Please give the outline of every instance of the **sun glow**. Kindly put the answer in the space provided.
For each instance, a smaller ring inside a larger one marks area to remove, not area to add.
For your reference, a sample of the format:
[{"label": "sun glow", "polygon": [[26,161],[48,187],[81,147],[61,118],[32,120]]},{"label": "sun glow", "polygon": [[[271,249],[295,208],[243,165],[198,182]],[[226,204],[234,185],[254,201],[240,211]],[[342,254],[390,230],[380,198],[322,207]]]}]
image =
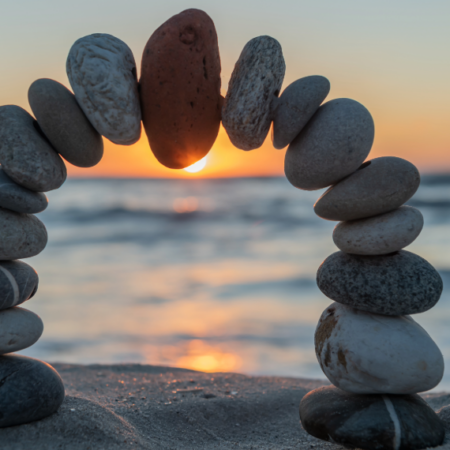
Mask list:
[{"label": "sun glow", "polygon": [[205,157],[188,167],[184,168],[184,170],[191,173],[195,173],[200,171],[205,168],[207,160],[207,159],[206,155]]}]

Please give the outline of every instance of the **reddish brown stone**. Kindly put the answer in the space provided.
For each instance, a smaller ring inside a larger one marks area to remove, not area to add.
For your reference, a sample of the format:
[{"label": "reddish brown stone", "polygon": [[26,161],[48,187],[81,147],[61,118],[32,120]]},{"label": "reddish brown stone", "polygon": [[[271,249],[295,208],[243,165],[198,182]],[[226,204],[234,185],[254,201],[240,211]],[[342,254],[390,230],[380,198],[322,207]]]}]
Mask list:
[{"label": "reddish brown stone", "polygon": [[159,162],[170,168],[181,169],[194,163],[206,155],[214,143],[218,133],[220,123],[222,99],[220,93],[221,80],[220,75],[221,70],[217,35],[213,21],[205,12],[195,9],[188,9],[172,17],[155,31],[148,41],[143,53],[140,83],[140,92],[143,123],[152,150]]}]

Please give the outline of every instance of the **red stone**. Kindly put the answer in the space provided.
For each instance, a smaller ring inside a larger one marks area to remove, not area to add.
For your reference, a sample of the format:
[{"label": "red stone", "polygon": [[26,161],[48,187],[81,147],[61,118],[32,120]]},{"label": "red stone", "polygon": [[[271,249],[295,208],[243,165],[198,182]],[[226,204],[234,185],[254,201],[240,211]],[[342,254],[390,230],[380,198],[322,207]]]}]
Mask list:
[{"label": "red stone", "polygon": [[221,81],[220,76],[221,69],[217,35],[213,21],[205,12],[195,9],[188,9],[172,17],[155,31],[148,41],[144,50],[141,67],[140,92],[143,123],[152,151],[161,164],[174,169],[182,169],[201,159],[208,153],[215,141],[219,130],[221,116],[222,98],[220,94]]}]

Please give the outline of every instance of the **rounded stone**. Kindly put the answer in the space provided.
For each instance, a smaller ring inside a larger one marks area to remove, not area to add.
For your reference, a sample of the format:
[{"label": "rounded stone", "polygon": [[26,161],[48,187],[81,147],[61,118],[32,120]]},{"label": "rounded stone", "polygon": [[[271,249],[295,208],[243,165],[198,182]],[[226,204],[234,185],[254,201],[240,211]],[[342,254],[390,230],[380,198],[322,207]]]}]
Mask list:
[{"label": "rounded stone", "polygon": [[0,388],[0,427],[8,427],[40,420],[56,412],[63,402],[65,395],[64,386],[60,376],[53,367],[41,361],[31,358],[15,355],[0,356],[0,378],[2,382]]},{"label": "rounded stone", "polygon": [[78,104],[75,97],[65,86],[51,79],[39,79],[32,83],[28,92],[29,103],[40,127],[56,151],[72,164],[79,167],[91,167],[96,165],[101,159],[103,155],[103,143],[102,138],[89,121]]},{"label": "rounded stone", "polygon": [[0,208],[5,208],[20,213],[35,214],[44,211],[48,205],[48,200],[45,194],[39,192],[35,192],[25,188],[16,183],[10,178],[6,174],[0,166]]},{"label": "rounded stone", "polygon": [[34,296],[37,291],[39,280],[37,272],[29,265],[21,261],[0,261],[0,311],[16,306],[28,300]]},{"label": "rounded stone", "polygon": [[371,217],[397,209],[411,198],[418,189],[420,182],[420,175],[416,167],[406,160],[395,157],[380,157],[366,162],[356,171],[336,185],[327,190],[318,200],[314,206],[315,213],[323,219],[337,221],[347,221]]},{"label": "rounded stone", "polygon": [[396,252],[411,244],[418,236],[422,230],[424,221],[422,215],[418,209],[408,206],[400,206],[402,207],[388,213],[368,218],[351,221],[341,222],[335,227],[333,234],[333,240],[337,247],[344,252],[352,254],[365,255],[383,255]]},{"label": "rounded stone", "polygon": [[132,51],[123,41],[111,35],[98,33],[86,36],[77,40],[71,48],[67,59],[66,70],[72,88],[78,103],[89,120],[96,130],[114,143],[122,145],[131,145],[139,140],[141,132],[141,112],[139,100],[136,65]]},{"label": "rounded stone", "polygon": [[157,29],[149,39],[143,52],[140,82],[140,93],[144,126],[152,152],[161,164],[172,169],[183,169],[201,159],[209,152],[217,137],[220,125],[222,100],[220,93],[221,83],[220,75],[221,69],[217,35],[213,21],[205,12],[195,9],[188,9],[172,17]]},{"label": "rounded stone", "polygon": [[301,131],[318,109],[327,96],[330,90],[330,84],[329,80],[321,76],[309,76],[300,79],[290,84],[283,92],[279,99],[274,101],[273,126],[273,144],[275,148],[281,149],[290,144]]},{"label": "rounded stone", "polygon": [[0,106],[0,164],[7,175],[16,183],[33,191],[42,192],[58,189],[64,182],[67,176],[65,164],[59,155],[52,147],[33,117],[20,107],[13,105]]},{"label": "rounded stone", "polygon": [[40,253],[45,247],[47,243],[48,237],[46,229],[43,223],[36,217],[32,215],[17,213],[0,208],[0,260],[12,260],[31,257]]},{"label": "rounded stone", "polygon": [[19,351],[29,347],[36,343],[43,333],[44,326],[40,317],[34,313],[25,309],[18,307],[14,307],[6,310],[0,311],[0,355],[13,352]]},{"label": "rounded stone", "polygon": [[397,450],[402,449],[417,450],[441,445],[445,436],[445,428],[438,416],[428,404],[418,395],[356,395],[345,392],[333,386],[325,386],[310,392],[304,396],[300,404],[300,419],[304,430],[316,438],[342,445],[348,448],[358,448],[372,450]]},{"label": "rounded stone", "polygon": [[378,314],[391,315],[399,315],[420,313],[430,309],[439,301],[443,288],[443,282],[438,272],[425,260],[419,256],[404,250],[389,255],[373,256],[352,255],[342,252],[337,252],[329,256],[320,266],[317,273],[317,283],[320,290],[329,298],[340,303],[348,305],[358,309]]},{"label": "rounded stone", "polygon": [[368,110],[362,104],[350,99],[342,98],[329,101],[321,106],[303,129],[292,142],[288,148],[285,158],[285,174],[291,184],[300,189],[307,190],[314,190],[324,188],[337,183],[358,169],[370,152],[374,138],[374,122]]},{"label": "rounded stone", "polygon": [[316,355],[323,371],[332,384],[345,391],[357,394],[411,394],[429,390],[437,386],[441,380],[444,372],[444,364],[443,357],[438,347],[422,327],[409,316],[385,316],[364,312],[338,303],[334,303],[323,312],[315,331],[315,345]]},{"label": "rounded stone", "polygon": [[286,68],[281,47],[278,41],[268,36],[260,36],[249,41],[245,46],[234,68],[229,84],[222,111],[222,119],[223,125],[232,143],[240,149],[245,150],[256,149],[262,145],[269,131],[273,115],[272,104],[278,97],[284,77]]}]

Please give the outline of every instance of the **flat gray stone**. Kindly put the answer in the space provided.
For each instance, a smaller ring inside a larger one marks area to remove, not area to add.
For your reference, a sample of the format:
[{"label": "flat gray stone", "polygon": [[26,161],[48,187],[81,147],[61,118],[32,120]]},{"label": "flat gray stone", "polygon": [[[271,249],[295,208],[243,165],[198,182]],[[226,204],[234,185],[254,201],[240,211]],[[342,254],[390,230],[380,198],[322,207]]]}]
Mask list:
[{"label": "flat gray stone", "polygon": [[0,261],[0,311],[20,304],[28,300],[34,296],[37,291],[39,280],[37,272],[29,265],[21,261]]},{"label": "flat gray stone", "polygon": [[245,46],[234,68],[229,84],[222,111],[222,122],[233,145],[243,150],[251,150],[260,147],[263,143],[269,131],[272,119],[272,101],[278,97],[285,74],[285,64],[281,47],[278,41],[268,36],[260,36],[249,41]]},{"label": "flat gray stone", "polygon": [[0,106],[0,164],[7,175],[16,183],[33,191],[42,192],[58,189],[64,182],[67,176],[65,164],[59,155],[52,147],[31,115],[21,108],[14,105]]},{"label": "flat gray stone", "polygon": [[96,130],[114,143],[122,145],[131,145],[139,140],[141,132],[141,113],[135,60],[131,50],[123,41],[111,35],[97,33],[78,39],[71,48],[67,59],[66,70],[73,91],[80,106]]},{"label": "flat gray stone", "polygon": [[400,315],[421,313],[432,308],[439,301],[443,288],[443,282],[438,272],[426,260],[415,254],[402,250],[393,254],[381,256],[368,256],[352,255],[342,252],[337,252],[329,256],[318,269],[317,276],[317,283],[320,290],[329,298],[340,303],[362,310],[379,314],[390,315]]},{"label": "flat gray stone", "polygon": [[342,98],[329,101],[321,106],[303,129],[292,142],[288,148],[285,158],[285,174],[291,184],[298,188],[305,190],[314,190],[324,188],[337,183],[358,169],[370,152],[374,138],[374,122],[368,110],[362,104],[350,99]]},{"label": "flat gray stone", "polygon": [[56,151],[72,164],[79,167],[91,167],[96,165],[101,159],[103,155],[103,141],[101,136],[93,127],[78,104],[75,97],[65,86],[51,79],[39,79],[31,84],[28,93],[29,104],[42,130]]},{"label": "flat gray stone", "polygon": [[318,109],[327,96],[330,90],[330,84],[329,80],[321,76],[309,76],[300,79],[290,84],[283,92],[279,99],[274,101],[273,106],[274,111],[273,116],[273,144],[275,148],[281,149],[289,145],[300,132]]},{"label": "flat gray stone", "polygon": [[418,189],[420,182],[420,175],[416,167],[406,160],[395,157],[380,157],[366,162],[355,172],[348,177],[326,191],[318,200],[314,206],[315,213],[321,218],[336,221],[347,221],[371,217],[397,209],[411,198]]},{"label": "flat gray stone", "polygon": [[391,212],[368,218],[350,221],[340,222],[335,228],[333,234],[333,240],[337,247],[344,252],[352,254],[365,255],[384,255],[398,251],[410,245],[418,236],[422,230],[424,221],[422,215],[418,209],[408,206],[403,206]]}]

